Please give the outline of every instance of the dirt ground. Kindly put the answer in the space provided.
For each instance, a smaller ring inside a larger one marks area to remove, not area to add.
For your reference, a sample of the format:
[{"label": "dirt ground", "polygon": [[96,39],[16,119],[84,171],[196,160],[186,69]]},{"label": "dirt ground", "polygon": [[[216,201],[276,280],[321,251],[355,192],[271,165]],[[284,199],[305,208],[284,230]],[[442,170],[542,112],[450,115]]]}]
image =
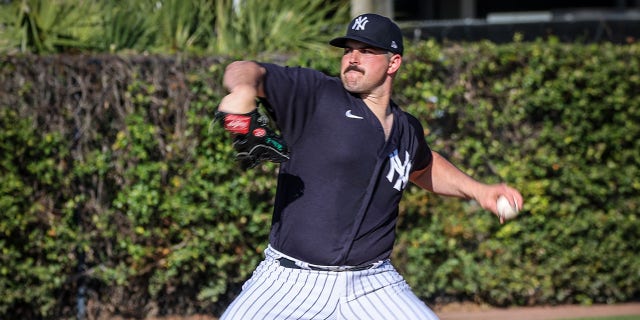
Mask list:
[{"label": "dirt ground", "polygon": [[[573,305],[567,306],[541,307],[527,307],[507,308],[501,309],[475,305],[471,304],[452,304],[441,307],[433,308],[441,320],[546,320],[569,319],[592,317],[617,316],[636,315],[640,316],[640,303],[625,303],[627,304],[582,306]],[[209,316],[197,315],[189,317],[163,317],[155,320],[217,320]]]},{"label": "dirt ground", "polygon": [[441,320],[544,320],[567,319],[608,316],[640,315],[640,303],[626,303],[628,304],[582,306],[574,305],[547,307],[523,307],[499,309],[474,305],[448,305],[441,308],[434,308]]}]

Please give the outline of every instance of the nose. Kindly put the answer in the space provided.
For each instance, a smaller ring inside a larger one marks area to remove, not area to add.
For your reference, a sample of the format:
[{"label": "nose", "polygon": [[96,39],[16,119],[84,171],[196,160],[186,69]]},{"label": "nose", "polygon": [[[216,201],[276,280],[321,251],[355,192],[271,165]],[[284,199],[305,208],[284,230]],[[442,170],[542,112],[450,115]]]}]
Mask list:
[{"label": "nose", "polygon": [[356,50],[351,50],[348,57],[349,61],[350,66],[351,65],[355,65],[359,63],[360,57],[360,51]]}]

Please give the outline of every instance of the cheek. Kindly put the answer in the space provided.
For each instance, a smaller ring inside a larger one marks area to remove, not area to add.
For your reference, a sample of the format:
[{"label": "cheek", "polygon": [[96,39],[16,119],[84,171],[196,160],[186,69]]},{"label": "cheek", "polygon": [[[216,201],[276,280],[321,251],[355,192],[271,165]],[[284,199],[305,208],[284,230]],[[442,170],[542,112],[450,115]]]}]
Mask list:
[{"label": "cheek", "polygon": [[341,69],[344,70],[348,65],[349,67],[349,60],[347,56],[348,55],[343,55],[341,61]]},{"label": "cheek", "polygon": [[[378,56],[371,56],[366,62],[366,63],[369,67],[369,69],[377,74],[382,73],[386,73],[388,70],[390,65],[386,58]],[[365,63],[363,60],[363,64]]]},{"label": "cheek", "polygon": [[380,78],[385,77],[387,73],[388,69],[386,65],[375,65],[377,66],[370,67],[368,70],[369,77],[377,79]]}]

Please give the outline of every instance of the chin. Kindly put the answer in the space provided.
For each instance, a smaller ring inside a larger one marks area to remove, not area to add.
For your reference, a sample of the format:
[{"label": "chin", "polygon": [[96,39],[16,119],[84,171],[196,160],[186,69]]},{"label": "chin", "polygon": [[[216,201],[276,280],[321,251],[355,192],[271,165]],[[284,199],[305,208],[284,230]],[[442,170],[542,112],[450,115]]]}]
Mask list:
[{"label": "chin", "polygon": [[361,87],[359,84],[359,82],[351,79],[346,78],[348,77],[343,77],[342,80],[343,85],[345,89],[351,92],[355,92],[356,93],[360,91]]},{"label": "chin", "polygon": [[343,82],[343,87],[348,91],[352,93],[361,93],[361,89],[357,86],[347,84],[349,83]]}]

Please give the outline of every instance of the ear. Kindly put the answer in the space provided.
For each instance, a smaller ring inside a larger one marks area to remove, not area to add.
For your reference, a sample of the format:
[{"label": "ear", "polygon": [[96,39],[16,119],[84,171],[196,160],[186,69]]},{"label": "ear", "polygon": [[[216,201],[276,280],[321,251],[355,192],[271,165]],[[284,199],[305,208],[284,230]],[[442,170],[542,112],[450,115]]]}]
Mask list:
[{"label": "ear", "polygon": [[393,74],[397,72],[402,62],[402,56],[398,54],[394,54],[390,59],[389,62],[389,66],[387,71],[389,74]]}]

